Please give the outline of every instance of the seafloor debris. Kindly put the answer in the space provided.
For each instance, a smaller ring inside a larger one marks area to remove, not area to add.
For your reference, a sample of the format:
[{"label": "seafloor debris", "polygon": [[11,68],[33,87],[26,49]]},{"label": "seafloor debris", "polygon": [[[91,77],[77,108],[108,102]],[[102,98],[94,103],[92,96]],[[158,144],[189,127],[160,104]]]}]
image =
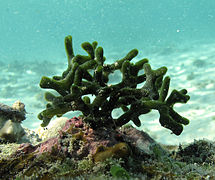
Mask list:
[{"label": "seafloor debris", "polygon": [[[110,129],[100,129],[95,130],[91,128],[80,118],[75,117],[68,120],[64,126],[57,135],[36,145],[28,143],[21,144],[18,148],[14,146],[17,150],[10,155],[6,155],[0,159],[0,175],[2,179],[11,179],[15,177],[18,179],[99,179],[108,180],[117,178],[126,179],[202,179],[214,179],[215,175],[214,162],[215,156],[214,145],[210,143],[195,142],[186,148],[179,148],[178,153],[172,153],[168,150],[164,150],[162,146],[157,143],[145,133],[129,125],[114,131]],[[194,161],[199,159],[199,153],[203,161]],[[205,159],[206,155],[211,155],[206,162]],[[191,150],[198,151],[198,154]],[[186,161],[187,158],[190,162]]]},{"label": "seafloor debris", "polygon": [[[53,163],[61,163],[70,161],[70,163],[77,163],[85,161],[85,163],[92,163],[92,167],[97,163],[104,162],[112,158],[118,160],[120,159],[128,163],[129,158],[140,162],[146,158],[152,156],[153,152],[152,147],[156,144],[161,149],[163,148],[159,145],[151,138],[147,134],[136,129],[131,126],[116,130],[108,129],[104,128],[95,130],[89,127],[89,125],[83,122],[81,118],[74,117],[74,118],[68,120],[65,125],[56,136],[51,138],[36,145],[28,143],[21,144],[17,151],[7,158],[7,160],[3,159],[0,162],[1,169],[0,170],[0,174],[5,174],[2,177],[8,178],[17,175],[21,177],[29,176],[42,178],[47,177],[62,177],[66,176],[65,173],[60,172],[61,168],[55,172],[51,171],[55,169],[48,170],[48,168]],[[78,167],[74,167],[74,169],[70,169],[69,172],[71,176],[77,176],[82,170],[78,172]],[[8,163],[14,165],[8,167]],[[141,168],[141,164],[138,164],[139,168]]]},{"label": "seafloor debris", "polygon": [[0,103],[0,138],[2,141],[9,142],[17,142],[24,136],[25,132],[21,124],[22,121],[25,120],[25,116],[26,112],[25,110],[25,106],[22,102],[18,101],[16,101],[11,107],[2,103]]}]

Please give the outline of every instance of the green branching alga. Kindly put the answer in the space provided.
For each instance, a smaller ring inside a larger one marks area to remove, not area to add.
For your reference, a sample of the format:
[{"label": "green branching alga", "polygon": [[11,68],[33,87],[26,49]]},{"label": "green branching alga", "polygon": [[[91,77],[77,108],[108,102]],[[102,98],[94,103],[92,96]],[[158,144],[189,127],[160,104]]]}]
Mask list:
[{"label": "green branching alga", "polygon": [[[139,50],[135,49],[131,50],[125,57],[110,64],[105,64],[106,59],[103,55],[103,47],[97,47],[97,42],[90,43],[86,42],[82,43],[82,48],[86,51],[88,55],[75,55],[73,51],[72,40],[72,36],[67,36],[65,39],[65,44],[68,60],[68,66],[61,76],[55,76],[51,78],[43,76],[40,82],[40,87],[43,88],[52,89],[58,92],[60,96],[57,96],[49,92],[45,92],[45,98],[48,102],[45,110],[38,114],[38,118],[43,121],[42,126],[44,127],[48,125],[51,119],[55,116],[61,116],[70,111],[81,111],[83,115],[83,120],[91,126],[91,128],[96,129],[102,127],[111,128],[115,129],[127,123],[131,120],[137,127],[141,126],[140,115],[148,113],[153,109],[158,110],[160,116],[159,121],[162,126],[171,130],[175,135],[180,135],[183,130],[183,125],[189,124],[189,120],[178,114],[173,108],[176,103],[186,103],[189,99],[186,89],[179,90],[173,90],[167,98],[170,81],[170,77],[166,76],[167,68],[163,67],[153,70],[148,62],[148,59],[141,59],[135,63],[131,62],[133,58],[137,56]],[[114,85],[108,84],[110,74],[119,69],[122,75],[121,81]],[[123,111],[123,114],[117,118],[112,118],[112,111],[120,107]],[[143,69],[145,74],[138,74]],[[137,88],[137,87],[140,83],[143,87]],[[90,98],[93,94],[94,99]]]}]

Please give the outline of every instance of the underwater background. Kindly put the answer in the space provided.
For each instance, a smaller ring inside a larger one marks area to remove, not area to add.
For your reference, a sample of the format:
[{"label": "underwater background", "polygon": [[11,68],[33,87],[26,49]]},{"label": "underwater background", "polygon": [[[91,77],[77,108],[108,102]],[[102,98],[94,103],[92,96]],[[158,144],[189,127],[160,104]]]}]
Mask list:
[{"label": "underwater background", "polygon": [[[40,0],[24,0],[20,1],[8,0],[6,1],[0,0],[0,102],[8,105],[12,105],[14,101],[19,100],[25,104],[28,115],[22,126],[32,129],[38,128],[41,123],[37,118],[37,114],[44,109],[46,103],[43,97],[45,91],[39,87],[39,83],[42,76],[48,76],[59,75],[67,68],[67,60],[64,45],[64,37],[68,35],[72,35],[75,54],[84,52],[80,46],[82,42],[89,41],[98,41],[99,45],[103,47],[107,62],[113,62],[122,57],[133,48],[137,48],[140,52],[136,59],[148,58],[152,68],[157,68],[163,66],[167,66],[168,70],[167,74],[171,77],[170,89],[181,89],[186,88],[191,98],[186,105],[177,105],[177,112],[190,120],[190,124],[184,128],[183,133],[179,136],[170,133],[170,131],[162,127],[158,121],[159,115],[157,111],[141,116],[142,124],[140,128],[146,131],[159,142],[167,144],[174,144],[191,142],[195,139],[199,139],[206,138],[211,140],[215,140],[215,30],[215,1],[211,0],[124,0],[48,0],[44,1]],[[120,80],[118,76],[113,75],[112,78],[113,83]],[[69,117],[77,115],[73,113],[65,115]],[[116,111],[114,115],[117,116],[120,112]]]}]

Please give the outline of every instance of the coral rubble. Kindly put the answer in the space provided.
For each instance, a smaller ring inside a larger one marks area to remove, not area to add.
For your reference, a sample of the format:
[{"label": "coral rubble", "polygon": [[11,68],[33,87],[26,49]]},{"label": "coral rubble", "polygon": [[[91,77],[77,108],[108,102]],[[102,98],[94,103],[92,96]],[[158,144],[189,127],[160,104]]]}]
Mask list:
[{"label": "coral rubble", "polygon": [[[52,156],[58,156],[58,160],[62,162],[67,159],[74,163],[77,162],[81,162],[85,160],[95,164],[91,166],[93,166],[97,163],[105,161],[112,158],[117,159],[122,159],[128,162],[128,158],[131,157],[138,159],[149,156],[153,153],[150,149],[151,145],[157,143],[149,137],[146,133],[142,133],[138,130],[132,127],[127,128],[119,130],[105,129],[100,129],[94,130],[91,128],[79,118],[74,117],[74,118],[68,120],[63,128],[60,130],[58,135],[36,145],[32,145],[28,143],[22,144],[19,146],[18,150],[11,155],[7,160],[3,159],[0,160],[1,169],[0,174],[5,175],[1,177],[10,177],[13,175],[20,175],[21,177],[28,176],[36,175],[41,178],[45,176],[45,174],[50,177],[60,177],[60,172],[56,170],[55,174],[49,170],[47,171],[47,167],[43,167],[44,171],[33,166],[34,162],[42,163],[47,160],[43,159],[49,156],[51,163],[55,159],[57,159]],[[134,143],[131,143],[132,135],[136,134],[135,139],[141,144],[145,144],[145,148],[138,146]],[[74,174],[73,169],[70,169],[70,175]],[[73,175],[77,176],[79,174],[77,172]],[[12,165],[8,167],[8,163]]]},{"label": "coral rubble", "polygon": [[10,179],[15,178],[19,179],[93,179],[100,177],[99,179],[170,179],[201,179],[201,177],[215,179],[215,171],[214,167],[215,159],[214,143],[203,141],[196,141],[192,144],[184,148],[179,147],[179,151],[175,153],[165,149],[157,143],[147,134],[131,126],[127,126],[116,130],[108,129],[100,129],[94,130],[80,118],[75,117],[68,120],[64,126],[56,136],[36,145],[32,145],[28,143],[19,145],[18,150],[14,151],[12,155],[8,155],[0,159],[0,174],[2,179]]},{"label": "coral rubble", "polygon": [[0,139],[7,142],[17,142],[23,137],[25,133],[24,129],[21,125],[21,122],[26,119],[25,118],[26,111],[25,110],[25,105],[19,101],[16,101],[11,107],[4,104],[0,103]]}]

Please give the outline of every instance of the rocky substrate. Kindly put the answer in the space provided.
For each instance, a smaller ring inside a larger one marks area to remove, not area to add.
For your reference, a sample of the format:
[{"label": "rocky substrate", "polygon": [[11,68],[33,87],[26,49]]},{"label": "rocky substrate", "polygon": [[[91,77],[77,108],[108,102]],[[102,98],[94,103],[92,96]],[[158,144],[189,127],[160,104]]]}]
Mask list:
[{"label": "rocky substrate", "polygon": [[[40,142],[34,143],[24,143],[12,147],[15,147],[11,154],[0,159],[0,174],[1,178],[6,179],[20,178],[21,179],[72,179],[70,178],[88,179],[98,177],[102,179],[120,178],[125,179],[155,178],[160,179],[164,178],[169,179],[179,179],[188,177],[215,177],[213,165],[214,161],[214,153],[215,147],[212,143],[204,141],[200,143],[195,143],[187,147],[180,147],[178,151],[169,151],[170,147],[164,148],[153,140],[148,134],[133,127],[128,125],[116,130],[103,128],[95,130],[91,129],[79,116],[66,120],[64,125],[56,134]],[[195,149],[195,154],[190,152]],[[203,150],[207,147],[207,151]],[[207,164],[207,169],[204,168]],[[211,152],[208,154],[205,152]]]}]

